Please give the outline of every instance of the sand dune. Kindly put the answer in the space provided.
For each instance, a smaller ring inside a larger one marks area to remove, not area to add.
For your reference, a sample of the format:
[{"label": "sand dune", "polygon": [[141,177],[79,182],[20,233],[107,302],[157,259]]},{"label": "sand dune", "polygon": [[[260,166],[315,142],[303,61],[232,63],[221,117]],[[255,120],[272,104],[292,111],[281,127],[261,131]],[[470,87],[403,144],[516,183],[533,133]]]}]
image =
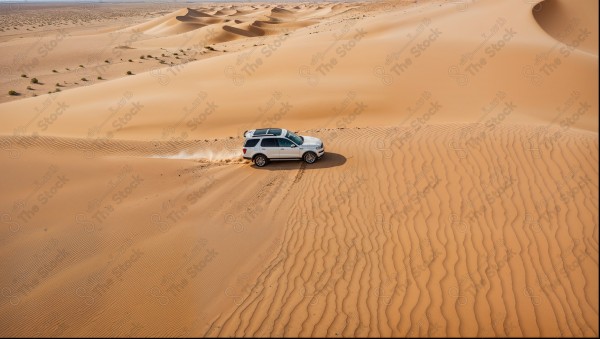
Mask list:
[{"label": "sand dune", "polygon": [[[529,336],[598,337],[599,214],[598,59],[597,31],[582,36],[577,46],[571,43],[577,32],[597,24],[596,4],[580,1],[508,1],[444,1],[345,3],[212,4],[160,10],[149,20],[111,26],[112,33],[66,37],[35,67],[40,79],[53,84],[64,74],[45,75],[70,52],[77,66],[86,46],[104,64],[102,50],[122,50],[121,60],[108,60],[120,74],[138,64],[136,74],[0,104],[0,226],[0,292],[0,333],[4,336],[309,336],[428,336]],[[245,129],[276,125],[323,139],[327,154],[316,163],[278,162],[259,169],[240,157]],[[3,43],[2,65],[11,65],[16,51],[36,42],[15,40]],[[193,56],[198,59],[165,66],[155,59],[174,61]],[[569,36],[560,31],[570,23]]]},{"label": "sand dune", "polygon": [[221,10],[217,10],[219,11],[215,12],[215,15],[224,16],[231,16],[235,14],[237,14],[237,10],[231,9],[223,9]]},{"label": "sand dune", "polygon": [[187,9],[188,11],[186,15],[188,16],[195,17],[212,17],[212,15],[206,13],[200,10],[196,10],[188,8]]},{"label": "sand dune", "polygon": [[127,28],[126,30],[131,31],[139,31],[144,32],[155,29],[163,25],[172,25],[174,21],[176,21],[175,17],[181,16],[185,16],[189,11],[188,9],[184,8],[168,14],[163,16],[144,23]]},{"label": "sand dune", "polygon": [[180,34],[204,27],[208,25],[225,22],[223,19],[216,18],[212,15],[199,11],[187,8],[175,12],[167,15],[162,18],[156,19],[147,24],[137,25],[129,28],[129,30],[142,32],[146,34],[160,36]]},{"label": "sand dune", "polygon": [[299,21],[288,21],[288,22],[280,20],[279,19],[270,17],[269,20],[257,20],[252,23],[252,26],[259,28],[266,34],[281,34],[288,33],[296,29],[316,24],[318,21],[305,20]]},{"label": "sand dune", "polygon": [[294,12],[285,9],[280,7],[276,7],[271,10],[271,16],[278,17],[289,18],[294,16]]},{"label": "sand dune", "polygon": [[260,29],[253,24],[251,24],[240,22],[236,22],[236,26],[224,25],[222,30],[232,33],[237,34],[244,37],[254,37],[264,35],[264,30]]},{"label": "sand dune", "polygon": [[546,0],[533,8],[533,13],[540,26],[553,37],[563,43],[598,55],[598,24],[597,20],[598,2],[591,0],[576,1],[552,0]]},{"label": "sand dune", "polygon": [[[201,11],[188,8],[186,13],[181,16],[183,9],[167,15],[163,18],[156,19],[149,23],[131,27],[130,30],[139,30],[146,33],[160,38],[145,40],[136,45],[142,47],[157,46],[177,46],[199,44],[208,44],[223,43],[250,37],[288,33],[301,28],[317,24],[324,18],[335,14],[328,7],[318,11],[314,10],[294,11],[272,6],[264,10],[260,10],[244,8],[240,10],[229,7],[219,7],[212,11]],[[250,25],[239,25],[254,18]],[[185,34],[190,33],[195,35],[191,38]],[[233,20],[234,24],[228,24]],[[200,29],[204,30],[194,32]]]}]

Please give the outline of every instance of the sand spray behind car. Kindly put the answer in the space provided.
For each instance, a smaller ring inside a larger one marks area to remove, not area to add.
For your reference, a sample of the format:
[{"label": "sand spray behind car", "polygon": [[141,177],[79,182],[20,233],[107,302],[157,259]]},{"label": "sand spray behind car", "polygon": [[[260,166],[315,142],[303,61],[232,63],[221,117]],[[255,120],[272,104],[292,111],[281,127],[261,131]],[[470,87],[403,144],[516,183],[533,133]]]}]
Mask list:
[{"label": "sand spray behind car", "polygon": [[244,139],[240,136],[231,136],[226,138],[214,139],[198,139],[176,140],[156,140],[154,151],[150,157],[154,158],[175,159],[185,159],[211,163],[249,163],[242,156],[242,147],[244,143]]},{"label": "sand spray behind car", "polygon": [[183,150],[176,154],[157,155],[151,156],[154,158],[179,159],[184,159],[197,160],[209,162],[244,163],[242,162],[247,162],[242,158],[242,154],[240,150],[234,151],[235,150],[225,149],[216,150],[212,149],[205,149],[191,150]]}]

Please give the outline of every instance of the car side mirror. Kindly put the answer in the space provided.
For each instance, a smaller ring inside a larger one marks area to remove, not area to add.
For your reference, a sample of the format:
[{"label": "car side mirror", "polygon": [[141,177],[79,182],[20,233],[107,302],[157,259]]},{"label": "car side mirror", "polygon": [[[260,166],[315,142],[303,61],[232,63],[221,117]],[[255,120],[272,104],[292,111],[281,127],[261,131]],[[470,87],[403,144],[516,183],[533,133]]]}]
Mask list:
[{"label": "car side mirror", "polygon": [[291,148],[293,148],[297,147],[297,145],[293,144],[292,143]]}]

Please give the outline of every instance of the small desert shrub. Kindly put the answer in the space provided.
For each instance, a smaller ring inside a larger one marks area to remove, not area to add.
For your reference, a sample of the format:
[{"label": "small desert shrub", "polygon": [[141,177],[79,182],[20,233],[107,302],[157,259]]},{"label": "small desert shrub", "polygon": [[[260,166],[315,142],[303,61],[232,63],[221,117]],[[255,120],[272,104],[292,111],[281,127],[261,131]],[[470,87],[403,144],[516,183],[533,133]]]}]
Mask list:
[{"label": "small desert shrub", "polygon": [[109,63],[109,60],[106,60],[103,62],[108,63]]},{"label": "small desert shrub", "polygon": [[141,59],[145,59],[145,56],[142,55],[140,58]]},{"label": "small desert shrub", "polygon": [[81,78],[81,80],[85,82],[86,81],[88,80],[84,77],[85,78]]},{"label": "small desert shrub", "polygon": [[98,80],[102,80],[104,79],[100,76],[98,76],[97,78]]},{"label": "small desert shrub", "polygon": [[55,92],[59,92],[62,90],[60,88],[56,88],[55,91]]},{"label": "small desert shrub", "polygon": [[58,73],[58,71],[54,69],[51,71],[54,73]]},{"label": "small desert shrub", "polygon": [[131,59],[129,59],[128,62],[133,62],[133,60]]},{"label": "small desert shrub", "polygon": [[33,90],[34,89],[30,86],[27,86],[28,91],[29,90]]},{"label": "small desert shrub", "polygon": [[84,66],[83,65],[79,65],[80,68],[84,68]]},{"label": "small desert shrub", "polygon": [[132,75],[133,73],[131,71],[127,71],[126,75],[127,74],[128,75]]},{"label": "small desert shrub", "polygon": [[147,55],[148,58],[152,58],[152,56],[151,55]]},{"label": "small desert shrub", "polygon": [[8,94],[12,96],[15,96],[19,94],[15,91],[13,90],[9,90],[11,91],[8,91]]},{"label": "small desert shrub", "polygon": [[36,84],[40,83],[39,82],[37,78],[32,78],[31,81],[31,83]]},{"label": "small desert shrub", "polygon": [[26,74],[22,74],[21,77],[26,78],[27,78],[27,75]]}]

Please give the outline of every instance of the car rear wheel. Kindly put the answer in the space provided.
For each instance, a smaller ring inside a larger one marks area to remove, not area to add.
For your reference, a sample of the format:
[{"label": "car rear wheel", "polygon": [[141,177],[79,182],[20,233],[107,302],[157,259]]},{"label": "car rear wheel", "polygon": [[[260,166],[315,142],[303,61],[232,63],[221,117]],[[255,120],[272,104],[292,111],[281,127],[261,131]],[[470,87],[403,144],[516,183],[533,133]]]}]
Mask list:
[{"label": "car rear wheel", "polygon": [[256,166],[261,167],[265,166],[268,162],[268,161],[267,157],[261,154],[259,154],[254,158],[254,162]]},{"label": "car rear wheel", "polygon": [[303,155],[303,159],[306,163],[310,164],[314,163],[317,159],[317,155],[315,153],[311,152],[307,152]]}]

